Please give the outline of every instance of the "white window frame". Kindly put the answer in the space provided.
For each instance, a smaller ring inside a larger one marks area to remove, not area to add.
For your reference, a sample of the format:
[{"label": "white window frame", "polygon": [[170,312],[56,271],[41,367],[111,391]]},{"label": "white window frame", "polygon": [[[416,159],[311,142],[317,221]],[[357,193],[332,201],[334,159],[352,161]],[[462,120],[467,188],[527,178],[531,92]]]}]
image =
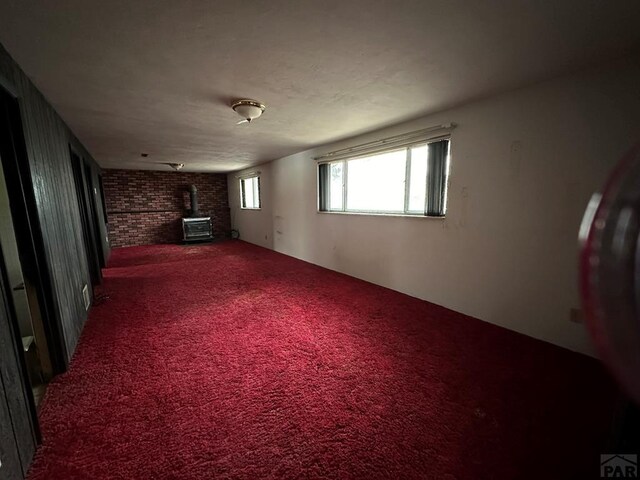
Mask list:
[{"label": "white window frame", "polygon": [[[343,179],[342,190],[343,195],[342,202],[342,209],[331,209],[330,207],[325,210],[320,210],[320,194],[321,196],[319,177],[318,172],[317,190],[317,213],[324,213],[347,215],[367,215],[396,216],[420,218],[430,218],[441,219],[445,218],[446,214],[448,199],[448,189],[450,180],[450,152],[447,158],[446,171],[446,177],[444,199],[444,214],[441,216],[430,216],[425,214],[428,194],[425,191],[425,205],[422,211],[409,210],[410,189],[411,181],[411,152],[412,148],[424,146],[438,141],[449,140],[449,149],[451,144],[451,137],[448,135],[428,139],[405,145],[401,147],[396,146],[378,150],[374,152],[345,157],[338,160],[320,161],[317,166],[318,171],[321,164],[328,164],[330,169],[332,164],[342,164],[343,168],[342,181]],[[379,210],[359,210],[347,208],[348,188],[348,164],[351,161],[397,151],[406,150],[406,160],[404,209],[401,211]],[[328,203],[330,205],[330,189]]]},{"label": "white window frame", "polygon": [[[262,205],[261,200],[260,175],[250,175],[252,176],[241,177],[239,180],[240,206],[241,210],[260,210]],[[254,199],[257,198],[257,207],[250,207],[246,206],[245,183],[242,183],[255,179],[255,187],[253,191]]]}]

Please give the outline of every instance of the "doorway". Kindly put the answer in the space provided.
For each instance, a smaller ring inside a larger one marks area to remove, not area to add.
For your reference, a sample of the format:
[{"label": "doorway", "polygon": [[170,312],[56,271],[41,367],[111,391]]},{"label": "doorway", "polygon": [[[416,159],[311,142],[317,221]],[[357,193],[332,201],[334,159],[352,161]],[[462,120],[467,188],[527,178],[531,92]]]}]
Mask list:
[{"label": "doorway", "polygon": [[6,290],[12,309],[12,327],[16,332],[16,347],[22,354],[25,367],[25,382],[31,386],[32,398],[37,405],[42,398],[47,384],[53,376],[66,370],[67,364],[67,354],[58,317],[50,276],[46,260],[43,240],[23,133],[21,116],[17,99],[0,87],[0,252],[0,259],[6,271]]},{"label": "doorway", "polygon": [[8,288],[12,300],[21,341],[20,346],[25,358],[26,365],[35,403],[38,406],[44,394],[47,384],[54,374],[49,353],[49,349],[37,296],[33,282],[23,272],[10,203],[4,171],[0,168],[0,245],[2,249],[2,258],[6,268]]},{"label": "doorway", "polygon": [[87,263],[89,268],[91,284],[91,292],[93,292],[93,288],[100,284],[102,280],[101,269],[104,263],[100,238],[99,228],[97,222],[97,214],[95,200],[91,177],[91,168],[77,152],[70,145],[70,153],[79,210],[81,219],[83,240],[87,257]]}]

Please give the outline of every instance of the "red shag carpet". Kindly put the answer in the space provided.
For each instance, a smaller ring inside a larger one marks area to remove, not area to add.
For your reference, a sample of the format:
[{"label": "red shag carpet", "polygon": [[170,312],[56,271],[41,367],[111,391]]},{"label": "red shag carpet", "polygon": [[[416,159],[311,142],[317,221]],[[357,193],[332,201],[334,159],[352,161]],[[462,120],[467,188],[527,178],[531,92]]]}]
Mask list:
[{"label": "red shag carpet", "polygon": [[50,385],[41,410],[43,441],[29,475],[30,480],[115,479],[488,479],[597,478],[601,443],[607,439],[615,389],[596,361],[426,302],[239,241],[187,247],[170,245],[126,248],[114,250],[103,286],[111,298],[93,308],[69,370]]}]

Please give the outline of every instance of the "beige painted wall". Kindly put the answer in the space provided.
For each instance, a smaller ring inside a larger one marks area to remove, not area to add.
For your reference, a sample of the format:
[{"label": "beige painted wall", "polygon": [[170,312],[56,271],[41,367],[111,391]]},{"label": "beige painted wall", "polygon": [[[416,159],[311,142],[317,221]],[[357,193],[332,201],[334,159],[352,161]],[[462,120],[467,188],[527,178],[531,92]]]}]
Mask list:
[{"label": "beige painted wall", "polygon": [[[228,182],[229,202],[232,228],[239,230],[241,239],[267,248],[273,249],[272,193],[271,164],[265,164],[228,175]],[[261,205],[261,210],[248,210],[240,208],[240,176],[249,172],[256,172],[260,171]]]},{"label": "beige painted wall", "polygon": [[[233,223],[245,240],[338,271],[415,296],[499,325],[578,351],[592,354],[591,344],[582,325],[569,322],[570,309],[578,306],[576,237],[581,217],[591,193],[602,185],[608,171],[634,141],[640,141],[640,62],[625,61],[490,98],[352,139],[282,158],[258,168],[268,174],[262,179],[264,209],[258,213],[237,210],[239,196],[235,174],[229,176]],[[312,158],[325,152],[379,138],[449,122],[459,124],[452,135],[449,201],[446,219],[402,218],[316,213],[316,164]]]}]

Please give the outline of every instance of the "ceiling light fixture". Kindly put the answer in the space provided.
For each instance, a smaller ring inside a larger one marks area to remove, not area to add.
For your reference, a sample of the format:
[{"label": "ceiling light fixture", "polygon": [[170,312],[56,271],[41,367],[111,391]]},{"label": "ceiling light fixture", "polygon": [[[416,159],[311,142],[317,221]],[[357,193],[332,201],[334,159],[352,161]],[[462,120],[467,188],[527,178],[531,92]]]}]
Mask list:
[{"label": "ceiling light fixture", "polygon": [[251,123],[255,119],[260,117],[265,110],[266,106],[254,100],[248,99],[242,99],[234,101],[231,107],[234,111],[244,119],[238,122],[238,124],[245,123]]}]

